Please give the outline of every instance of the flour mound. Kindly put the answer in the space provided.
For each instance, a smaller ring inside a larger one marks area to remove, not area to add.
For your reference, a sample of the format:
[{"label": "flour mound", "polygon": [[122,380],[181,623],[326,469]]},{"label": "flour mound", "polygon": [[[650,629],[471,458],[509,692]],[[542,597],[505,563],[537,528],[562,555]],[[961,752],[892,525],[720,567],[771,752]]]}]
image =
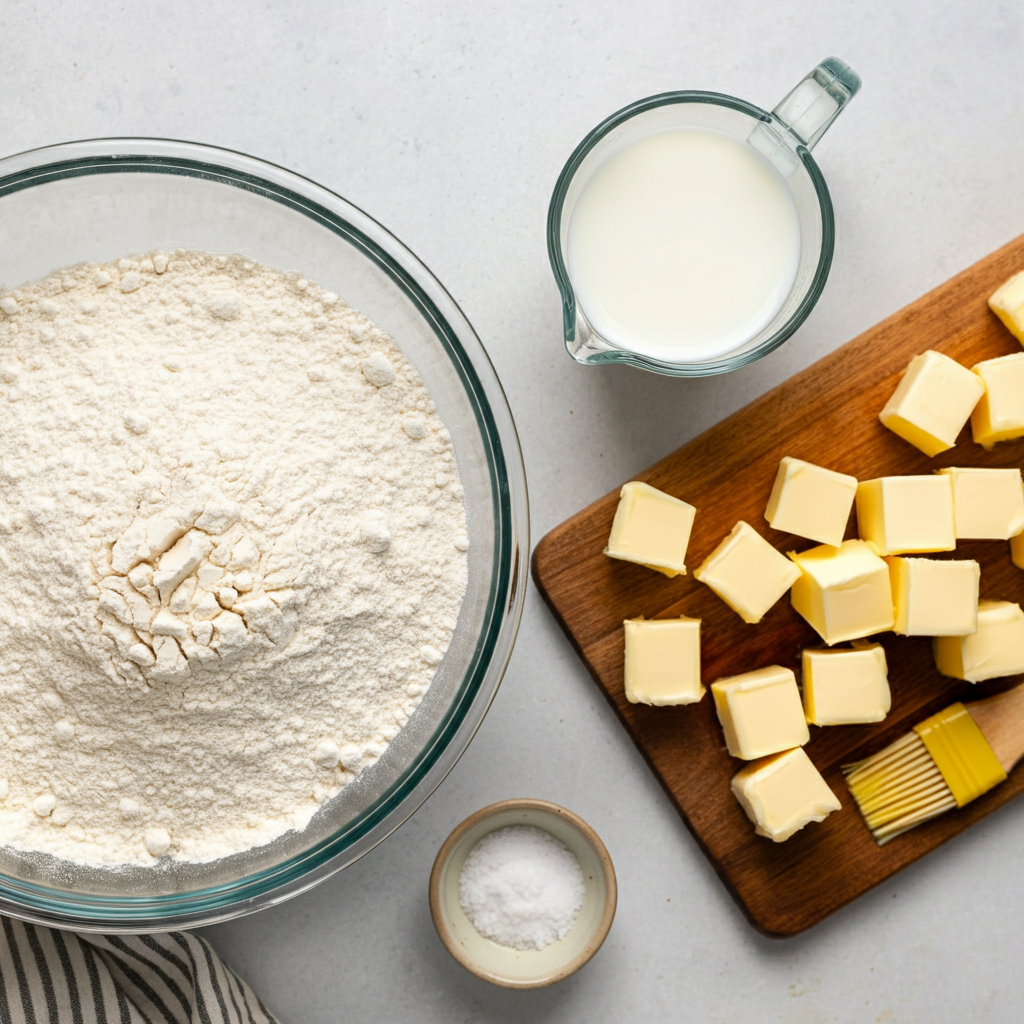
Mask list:
[{"label": "flour mound", "polygon": [[330,293],[303,278],[240,258],[180,251],[61,270],[37,283],[0,294],[0,837],[12,846],[93,864],[154,864],[160,856],[204,862],[263,843],[307,823],[317,807],[379,757],[416,708],[452,636],[466,584],[466,512],[451,441],[419,376],[387,335]]}]

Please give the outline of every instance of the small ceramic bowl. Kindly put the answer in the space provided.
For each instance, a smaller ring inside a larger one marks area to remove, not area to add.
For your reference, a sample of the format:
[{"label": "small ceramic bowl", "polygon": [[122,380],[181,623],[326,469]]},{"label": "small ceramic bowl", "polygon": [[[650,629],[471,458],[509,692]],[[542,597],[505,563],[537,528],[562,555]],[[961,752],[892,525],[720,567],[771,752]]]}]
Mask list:
[{"label": "small ceramic bowl", "polygon": [[[480,809],[455,828],[440,849],[433,865],[429,887],[430,908],[436,930],[450,953],[470,972],[493,984],[511,988],[538,988],[564,979],[584,965],[600,948],[611,926],[617,904],[617,885],[612,861],[602,841],[587,823],[563,807],[546,801],[526,798],[505,800]],[[585,880],[584,903],[569,934],[543,949],[522,951],[501,945],[479,935],[460,906],[458,888],[463,864],[474,847],[488,833],[510,825],[538,826],[560,840],[577,858]]]}]

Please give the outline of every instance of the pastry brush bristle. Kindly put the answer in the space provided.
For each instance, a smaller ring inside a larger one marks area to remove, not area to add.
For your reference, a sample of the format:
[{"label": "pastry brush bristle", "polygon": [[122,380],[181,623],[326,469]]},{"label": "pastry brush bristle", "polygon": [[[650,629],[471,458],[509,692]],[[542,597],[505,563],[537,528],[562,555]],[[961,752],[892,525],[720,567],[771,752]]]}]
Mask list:
[{"label": "pastry brush bristle", "polygon": [[953,794],[924,743],[916,732],[910,732],[880,752],[856,764],[844,766],[847,784],[870,830],[880,846],[911,828],[958,806]]}]

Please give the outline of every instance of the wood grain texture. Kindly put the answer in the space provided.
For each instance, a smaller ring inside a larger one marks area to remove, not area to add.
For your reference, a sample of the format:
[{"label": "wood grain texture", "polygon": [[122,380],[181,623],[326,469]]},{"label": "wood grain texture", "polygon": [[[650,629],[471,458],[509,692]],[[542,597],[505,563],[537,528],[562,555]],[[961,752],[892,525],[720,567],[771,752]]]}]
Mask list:
[{"label": "wood grain texture", "polygon": [[[533,574],[540,591],[719,874],[759,929],[781,937],[802,931],[979,820],[1024,789],[1024,768],[968,807],[942,816],[879,849],[866,829],[843,782],[840,766],[875,752],[953,700],[986,697],[1020,680],[1010,679],[974,686],[943,678],[935,671],[929,639],[880,635],[889,662],[893,707],[886,720],[876,725],[812,728],[807,752],[842,802],[842,809],[779,845],[758,836],[729,790],[730,778],[743,764],[728,756],[709,694],[697,705],[661,709],[627,703],[623,687],[623,618],[691,616],[702,618],[702,669],[704,682],[777,663],[799,671],[800,650],[824,645],[784,597],[758,625],[748,625],[692,575],[673,578],[602,555],[618,499],[616,489],[553,530],[534,549]],[[1024,235],[868,331],[635,477],[693,504],[698,510],[686,559],[692,571],[742,518],[782,551],[806,549],[814,544],[770,529],[763,516],[780,458],[791,455],[864,479],[897,474],[929,473],[946,466],[1018,467],[1024,458],[1024,440],[1004,442],[988,453],[972,442],[968,426],[954,449],[930,459],[883,427],[876,418],[912,356],[932,347],[967,365],[1022,349],[987,307],[987,298],[1008,276],[1024,267]],[[1006,542],[962,542],[950,557],[979,560],[982,597],[1024,602],[1024,574],[1011,563]],[[846,536],[857,535],[854,516]]]}]

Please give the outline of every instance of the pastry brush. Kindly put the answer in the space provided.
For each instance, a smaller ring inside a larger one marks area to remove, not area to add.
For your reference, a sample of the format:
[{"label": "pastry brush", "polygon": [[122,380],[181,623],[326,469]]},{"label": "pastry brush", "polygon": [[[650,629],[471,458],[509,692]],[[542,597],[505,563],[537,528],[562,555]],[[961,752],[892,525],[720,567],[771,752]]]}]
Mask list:
[{"label": "pastry brush", "polygon": [[870,758],[843,768],[848,787],[879,846],[916,826],[954,808],[960,808],[1007,778],[1007,774],[1024,754],[1024,683],[998,695],[968,704],[956,703],[919,724],[913,730]]}]

